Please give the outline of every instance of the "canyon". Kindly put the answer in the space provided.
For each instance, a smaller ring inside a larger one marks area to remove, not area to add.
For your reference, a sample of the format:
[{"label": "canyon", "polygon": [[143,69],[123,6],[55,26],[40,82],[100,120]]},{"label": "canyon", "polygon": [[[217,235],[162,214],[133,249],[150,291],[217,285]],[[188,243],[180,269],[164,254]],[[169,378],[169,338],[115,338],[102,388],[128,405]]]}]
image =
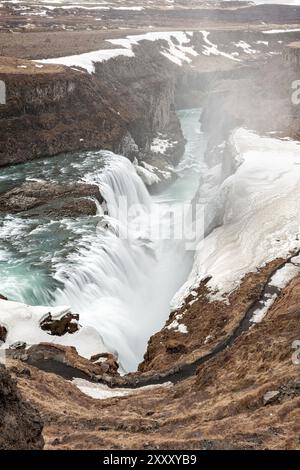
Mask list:
[{"label": "canyon", "polygon": [[[298,196],[300,179],[299,108],[291,99],[293,84],[299,76],[300,7],[284,5],[256,5],[250,2],[155,2],[110,2],[104,5],[25,1],[17,3],[4,1],[0,13],[0,78],[6,85],[6,103],[0,106],[0,354],[0,397],[1,431],[0,448],[93,449],[198,449],[300,449],[300,393],[298,348],[299,338],[299,219]],[[186,204],[193,215],[184,239],[167,238]],[[117,201],[123,197],[133,209],[129,216],[119,211]],[[200,220],[200,233],[194,230]]]}]

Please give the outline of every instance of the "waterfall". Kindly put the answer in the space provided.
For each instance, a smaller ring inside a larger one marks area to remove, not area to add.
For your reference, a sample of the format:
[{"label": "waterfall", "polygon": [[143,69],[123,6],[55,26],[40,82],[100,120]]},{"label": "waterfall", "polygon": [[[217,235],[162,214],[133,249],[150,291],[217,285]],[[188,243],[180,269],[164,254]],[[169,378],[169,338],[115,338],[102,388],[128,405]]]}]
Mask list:
[{"label": "waterfall", "polygon": [[[26,166],[27,178],[38,177],[63,184],[77,179],[97,185],[106,203],[98,206],[98,215],[79,218],[63,218],[51,220],[44,218],[23,219],[18,216],[6,217],[2,220],[0,254],[3,259],[2,290],[9,298],[34,305],[69,306],[73,312],[79,314],[84,336],[71,335],[65,338],[66,342],[75,346],[83,355],[85,350],[91,354],[93,331],[97,340],[96,353],[105,350],[116,354],[122,369],[127,372],[135,370],[143,358],[150,336],[161,329],[169,315],[171,299],[186,280],[191,269],[193,260],[193,252],[186,248],[184,239],[170,236],[169,227],[177,227],[176,215],[186,201],[192,200],[197,189],[203,158],[202,138],[199,128],[199,109],[182,115],[183,128],[190,132],[185,154],[178,170],[178,179],[163,193],[158,196],[150,196],[144,184],[130,161],[124,157],[105,151],[89,152],[83,157],[79,154],[30,163]],[[4,179],[9,181],[10,173],[3,172]],[[17,232],[10,230],[12,225],[19,228]],[[83,341],[88,341],[92,342],[89,348]]]},{"label": "waterfall", "polygon": [[[191,261],[191,253],[187,253],[182,240],[171,240],[163,236],[168,227],[169,221],[170,204],[158,204],[149,194],[144,184],[129,159],[107,152],[106,157],[109,162],[103,171],[85,175],[85,181],[98,185],[107,205],[107,212],[99,208],[100,222],[95,233],[85,236],[77,253],[73,253],[58,267],[54,277],[64,285],[55,292],[55,305],[70,305],[73,311],[79,313],[81,324],[92,326],[101,334],[106,349],[116,354],[124,370],[129,371],[135,370],[145,351],[149,337],[162,327],[169,313],[170,300],[187,276]],[[128,204],[129,217],[123,210],[119,210],[120,199]]]}]

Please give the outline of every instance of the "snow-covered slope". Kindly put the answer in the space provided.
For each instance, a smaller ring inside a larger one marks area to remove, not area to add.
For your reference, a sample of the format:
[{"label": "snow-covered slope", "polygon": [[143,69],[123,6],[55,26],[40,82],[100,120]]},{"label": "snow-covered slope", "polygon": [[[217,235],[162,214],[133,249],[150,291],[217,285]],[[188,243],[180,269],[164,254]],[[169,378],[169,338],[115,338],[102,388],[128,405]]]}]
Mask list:
[{"label": "snow-covered slope", "polygon": [[4,348],[18,341],[26,342],[27,345],[36,344],[40,342],[51,342],[68,346],[75,346],[79,353],[88,358],[92,355],[106,350],[103,345],[101,335],[93,328],[89,326],[84,326],[75,333],[71,334],[67,333],[62,336],[50,336],[47,332],[42,330],[40,324],[50,313],[54,321],[58,320],[70,311],[69,307],[64,306],[60,307],[31,306],[20,303],[8,301],[0,299],[0,325],[5,327],[7,331],[7,335],[6,342],[1,346]]},{"label": "snow-covered slope", "polygon": [[286,257],[291,251],[300,246],[299,238],[300,234],[300,146],[297,142],[266,137],[261,137],[245,129],[237,129],[232,136],[232,143],[236,153],[232,157],[238,166],[234,174],[225,179],[218,192],[217,198],[224,208],[223,224],[211,232],[199,245],[191,275],[188,281],[174,299],[173,306],[177,307],[188,292],[204,278],[212,276],[208,284],[214,298],[223,297],[237,287],[245,274],[255,270],[266,263],[278,257]]}]

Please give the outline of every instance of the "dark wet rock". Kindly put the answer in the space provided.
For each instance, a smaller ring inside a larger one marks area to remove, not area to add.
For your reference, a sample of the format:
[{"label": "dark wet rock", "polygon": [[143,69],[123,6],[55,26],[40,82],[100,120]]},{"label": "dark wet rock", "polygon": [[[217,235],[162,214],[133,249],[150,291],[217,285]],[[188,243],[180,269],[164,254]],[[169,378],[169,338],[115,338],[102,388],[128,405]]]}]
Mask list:
[{"label": "dark wet rock", "polygon": [[132,162],[137,157],[139,153],[139,149],[136,143],[129,132],[127,132],[123,138],[120,144],[119,152],[123,155],[126,155]]},{"label": "dark wet rock", "polygon": [[173,354],[180,353],[186,353],[187,351],[187,349],[185,345],[182,341],[174,339],[170,339],[166,344],[166,349],[167,353]]},{"label": "dark wet rock", "polygon": [[53,319],[50,312],[47,317],[40,322],[41,329],[48,332],[50,335],[61,336],[67,333],[72,334],[79,330],[78,319],[79,321],[79,315],[77,314],[68,313],[64,315],[59,319]]},{"label": "dark wet rock", "polygon": [[0,300],[8,300],[6,297],[0,294]]},{"label": "dark wet rock", "polygon": [[27,182],[0,195],[0,212],[17,213],[23,213],[31,216],[36,215],[67,216],[90,215],[95,215],[97,211],[96,200],[101,204],[104,201],[97,186],[83,183],[61,184],[48,182]]},{"label": "dark wet rock", "polygon": [[7,334],[7,330],[4,326],[0,325],[0,345],[1,343],[1,342],[5,342],[6,340]]},{"label": "dark wet rock", "polygon": [[[87,216],[92,216],[97,214],[97,207],[94,201],[90,199],[80,198],[75,198],[77,199],[65,201],[57,207],[53,207],[43,208],[41,212],[46,215],[50,217],[64,217]],[[37,212],[36,215],[40,215],[40,212]],[[30,215],[35,215],[34,213]]]},{"label": "dark wet rock", "polygon": [[27,346],[26,342],[21,341],[17,341],[19,342],[16,342],[10,345],[9,348],[11,350],[25,350],[26,346]]},{"label": "dark wet rock", "polygon": [[44,444],[42,433],[43,425],[41,417],[38,412],[28,403],[24,401],[19,392],[14,381],[4,366],[0,364],[0,450],[38,450],[43,448]]}]

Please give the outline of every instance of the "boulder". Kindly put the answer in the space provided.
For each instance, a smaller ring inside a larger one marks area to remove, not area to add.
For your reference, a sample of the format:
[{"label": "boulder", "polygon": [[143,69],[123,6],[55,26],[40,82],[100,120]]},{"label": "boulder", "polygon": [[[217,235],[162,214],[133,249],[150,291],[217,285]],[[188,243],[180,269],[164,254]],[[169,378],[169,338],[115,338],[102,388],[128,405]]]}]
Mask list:
[{"label": "boulder", "polygon": [[47,317],[43,319],[40,325],[42,330],[47,331],[50,335],[61,336],[67,333],[72,334],[79,330],[78,319],[79,321],[79,315],[77,314],[68,313],[63,316],[59,319],[53,319],[50,312]]}]

